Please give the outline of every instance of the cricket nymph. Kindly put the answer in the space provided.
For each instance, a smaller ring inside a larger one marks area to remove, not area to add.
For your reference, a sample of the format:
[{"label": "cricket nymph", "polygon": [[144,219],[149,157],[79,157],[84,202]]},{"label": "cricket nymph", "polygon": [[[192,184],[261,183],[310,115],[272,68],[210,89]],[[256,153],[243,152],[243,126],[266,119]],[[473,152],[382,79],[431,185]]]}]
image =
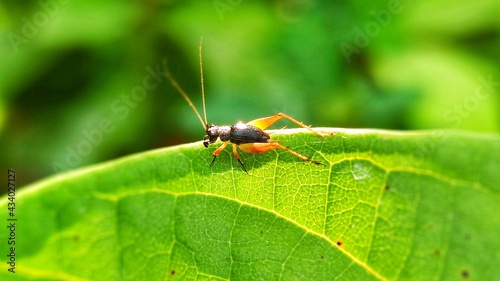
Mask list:
[{"label": "cricket nymph", "polygon": [[208,125],[205,102],[205,97],[202,61],[202,42],[200,39],[200,67],[201,85],[204,119],[200,114],[188,96],[167,70],[166,76],[171,83],[178,91],[195,113],[199,119],[205,130],[206,134],[203,139],[203,145],[206,147],[220,139],[222,143],[212,154],[213,158],[210,165],[213,165],[219,153],[225,149],[229,143],[231,143],[234,156],[241,165],[244,171],[248,173],[244,164],[240,159],[238,150],[248,153],[261,153],[277,149],[284,150],[293,155],[305,161],[320,165],[321,163],[290,149],[276,141],[271,139],[270,135],[264,131],[270,126],[281,119],[286,119],[301,127],[306,129],[320,137],[327,136],[314,130],[288,115],[280,112],[271,116],[256,119],[246,123],[239,122],[231,126],[224,126]]},{"label": "cricket nymph", "polygon": [[270,140],[270,136],[266,133],[257,127],[243,123],[244,122],[239,122],[232,126],[217,126],[213,124],[206,130],[207,135],[204,136],[203,141],[204,146],[207,147],[211,144],[215,143],[218,138],[223,142],[229,141],[232,143],[237,145],[247,143],[266,143]]}]

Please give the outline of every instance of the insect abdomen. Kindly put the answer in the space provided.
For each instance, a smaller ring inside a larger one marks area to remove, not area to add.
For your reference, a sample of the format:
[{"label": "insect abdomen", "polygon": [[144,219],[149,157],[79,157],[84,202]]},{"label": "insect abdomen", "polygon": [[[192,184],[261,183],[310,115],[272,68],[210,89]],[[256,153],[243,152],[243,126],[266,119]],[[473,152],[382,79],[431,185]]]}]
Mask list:
[{"label": "insect abdomen", "polygon": [[237,123],[236,125],[232,126],[231,135],[230,141],[235,144],[254,143],[267,143],[270,138],[270,136],[266,133],[260,129],[256,127],[242,123]]}]

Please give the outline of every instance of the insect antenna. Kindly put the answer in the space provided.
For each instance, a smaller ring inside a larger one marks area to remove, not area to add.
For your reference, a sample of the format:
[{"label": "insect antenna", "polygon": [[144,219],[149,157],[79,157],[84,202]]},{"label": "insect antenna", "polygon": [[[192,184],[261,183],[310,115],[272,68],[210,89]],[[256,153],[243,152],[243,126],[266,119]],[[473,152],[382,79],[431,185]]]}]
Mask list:
[{"label": "insect antenna", "polygon": [[[169,81],[176,89],[186,101],[188,104],[193,110],[199,119],[205,131],[208,127],[208,123],[206,117],[205,103],[203,85],[202,87],[203,105],[205,116],[205,122],[202,118],[199,112],[196,108],[191,100],[188,96],[173,77],[166,66],[166,62],[164,60],[164,64],[166,71],[165,75]],[[200,44],[200,53],[201,51],[201,42]],[[203,76],[202,78],[202,86],[203,84]]]},{"label": "insect antenna", "polygon": [[205,122],[205,123],[208,128],[208,124],[206,110],[205,94],[204,87],[204,77],[203,73],[202,54],[202,47],[203,37],[201,37],[200,40],[199,52],[200,62],[200,72],[201,82],[202,98],[204,114]]}]

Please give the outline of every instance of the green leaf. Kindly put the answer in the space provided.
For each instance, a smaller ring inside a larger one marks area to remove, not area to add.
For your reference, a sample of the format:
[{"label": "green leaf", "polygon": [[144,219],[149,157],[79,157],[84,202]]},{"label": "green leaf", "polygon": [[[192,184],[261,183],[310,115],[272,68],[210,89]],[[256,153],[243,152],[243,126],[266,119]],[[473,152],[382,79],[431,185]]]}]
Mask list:
[{"label": "green leaf", "polygon": [[[325,164],[324,166],[305,163],[285,151],[275,151],[259,154],[240,154],[249,172],[245,173],[227,148],[210,168],[214,146],[206,150],[200,142],[146,152],[53,177],[25,188],[16,194],[15,225],[16,274],[8,272],[9,264],[2,262],[1,280],[163,280],[167,279],[266,280],[397,280],[463,279],[490,280],[500,277],[500,268],[496,265],[500,257],[500,218],[500,138],[496,136],[440,131],[398,133],[389,131],[322,129],[335,131],[333,136],[320,138],[303,130],[278,130],[272,136],[286,146]],[[6,207],[9,200],[4,196],[1,201],[3,222],[7,223]],[[8,262],[9,246],[2,240],[2,259]],[[8,236],[3,226],[2,237]]]}]

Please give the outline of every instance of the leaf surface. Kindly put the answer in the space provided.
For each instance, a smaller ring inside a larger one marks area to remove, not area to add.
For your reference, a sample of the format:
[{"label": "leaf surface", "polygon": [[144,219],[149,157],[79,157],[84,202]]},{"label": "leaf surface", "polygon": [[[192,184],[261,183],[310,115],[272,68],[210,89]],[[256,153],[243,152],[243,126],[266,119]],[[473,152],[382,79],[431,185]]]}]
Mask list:
[{"label": "leaf surface", "polygon": [[[396,280],[465,279],[490,280],[500,276],[500,269],[494,264],[500,259],[500,218],[500,138],[496,136],[440,131],[398,133],[389,131],[328,129],[322,128],[318,130],[336,132],[332,136],[320,138],[303,130],[278,130],[271,137],[291,149],[325,163],[321,165],[305,163],[285,151],[275,151],[259,154],[240,154],[249,172],[245,173],[227,148],[210,168],[214,146],[206,150],[200,142],[146,152],[53,177],[26,187],[16,195],[16,274],[8,272],[9,265],[3,261],[0,280],[141,280],[189,279],[236,280]],[[2,255],[8,254],[8,244],[2,242]],[[0,206],[7,206],[8,199],[3,197]],[[3,222],[7,221],[8,213],[2,212]]]}]

